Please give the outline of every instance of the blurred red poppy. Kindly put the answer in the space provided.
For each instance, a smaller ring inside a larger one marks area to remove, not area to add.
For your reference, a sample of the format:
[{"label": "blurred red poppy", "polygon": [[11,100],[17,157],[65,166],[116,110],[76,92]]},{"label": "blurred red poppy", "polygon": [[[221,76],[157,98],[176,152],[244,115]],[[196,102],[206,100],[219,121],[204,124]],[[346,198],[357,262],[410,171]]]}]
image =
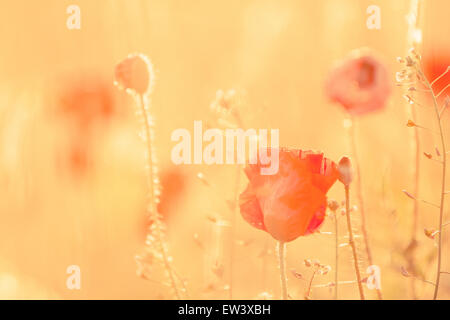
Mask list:
[{"label": "blurred red poppy", "polygon": [[[423,63],[425,74],[430,81],[433,81],[443,74],[447,69],[450,65],[450,53],[444,49],[435,51],[433,51],[423,56]],[[436,94],[442,91],[450,82],[450,73],[449,72],[433,85],[433,88]],[[445,91],[441,95],[441,97],[445,97],[450,94],[450,90]]]},{"label": "blurred red poppy", "polygon": [[386,68],[377,58],[370,54],[365,50],[358,50],[351,53],[349,58],[342,62],[331,71],[326,83],[326,93],[330,100],[340,104],[352,115],[360,115],[383,109],[391,92],[391,85],[388,72]]},{"label": "blurred red poppy", "polygon": [[83,76],[77,80],[71,80],[62,87],[58,103],[57,114],[64,123],[66,128],[68,137],[70,136],[68,150],[61,157],[62,165],[69,168],[72,173],[79,175],[85,173],[90,163],[91,155],[92,141],[95,135],[103,131],[108,123],[117,113],[117,109],[111,86],[108,82],[104,81],[96,77]]},{"label": "blurred red poppy", "polygon": [[244,170],[250,182],[246,189],[240,196],[240,208],[243,218],[253,226],[269,233],[277,240],[285,242],[292,241],[299,237],[315,232],[321,225],[325,217],[326,203],[326,194],[338,177],[337,165],[322,154],[309,151],[281,149],[279,153],[279,171],[274,175],[260,175],[261,164],[249,165]]}]

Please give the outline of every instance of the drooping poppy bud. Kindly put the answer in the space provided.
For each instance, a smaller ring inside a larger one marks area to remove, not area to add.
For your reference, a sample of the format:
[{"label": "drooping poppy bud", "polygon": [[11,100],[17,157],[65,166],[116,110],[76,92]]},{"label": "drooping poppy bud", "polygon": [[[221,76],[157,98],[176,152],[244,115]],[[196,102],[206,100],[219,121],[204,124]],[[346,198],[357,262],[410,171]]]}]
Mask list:
[{"label": "drooping poppy bud", "polygon": [[353,179],[353,171],[351,161],[348,157],[345,156],[340,159],[338,166],[339,176],[339,181],[345,185],[345,186],[349,186],[351,183]]},{"label": "drooping poppy bud", "polygon": [[148,57],[142,54],[133,54],[130,55],[116,66],[115,71],[115,84],[120,88],[133,93],[144,95],[150,93],[154,82],[154,75],[153,66]]}]

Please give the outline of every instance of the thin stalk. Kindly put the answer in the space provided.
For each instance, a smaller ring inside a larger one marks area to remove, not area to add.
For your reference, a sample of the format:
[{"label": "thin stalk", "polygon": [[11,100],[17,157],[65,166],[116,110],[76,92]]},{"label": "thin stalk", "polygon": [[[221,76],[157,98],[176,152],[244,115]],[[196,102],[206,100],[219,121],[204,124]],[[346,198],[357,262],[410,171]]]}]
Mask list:
[{"label": "thin stalk", "polygon": [[278,243],[278,256],[279,260],[280,276],[281,284],[282,300],[287,300],[288,298],[287,284],[286,271],[285,261],[286,257],[285,256],[285,249],[286,245],[284,242],[280,241]]},{"label": "thin stalk", "polygon": [[339,254],[339,250],[338,252],[339,246],[339,235],[338,231],[339,231],[338,225],[337,212],[334,212],[335,218],[335,300],[338,300],[338,270]]},{"label": "thin stalk", "polygon": [[[374,265],[373,260],[371,247],[369,241],[369,234],[368,236],[366,217],[362,187],[362,183],[361,172],[358,154],[358,150],[356,140],[356,135],[355,122],[353,118],[351,118],[350,133],[350,137],[352,149],[356,172],[356,180],[357,196],[359,205],[359,209],[361,214],[361,230],[363,235],[365,247],[369,265]],[[376,289],[377,291],[378,299],[383,300],[381,289]]]},{"label": "thin stalk", "polygon": [[313,273],[309,282],[308,288],[305,296],[305,299],[310,299],[311,292],[312,288],[312,284],[315,278],[317,271],[317,269],[315,269]]},{"label": "thin stalk", "polygon": [[[421,150],[420,141],[419,128],[415,127],[413,132],[412,143],[413,150],[414,154],[413,193],[418,198],[420,190],[420,170]],[[415,273],[416,268],[415,249],[417,243],[417,239],[419,223],[419,202],[414,200],[413,207],[413,219],[410,244],[412,251],[409,258],[408,257],[409,269]],[[416,282],[412,277],[410,282],[413,299],[417,299]],[[417,112],[413,105],[410,108],[412,121],[417,122]]]},{"label": "thin stalk", "polygon": [[[430,90],[432,98],[436,117],[438,122],[440,141],[441,139],[442,157],[443,162],[442,165],[442,170],[441,193],[440,201],[439,224],[438,247],[438,259],[434,292],[433,299],[436,300],[438,296],[440,280],[441,273],[442,255],[442,236],[444,213],[444,209],[446,190],[445,191],[446,183],[446,159],[447,155],[444,135],[442,123],[440,116],[439,106],[437,100],[436,96],[432,87],[428,80],[425,76],[421,68],[417,68],[418,72],[424,81],[426,85]],[[435,80],[433,83],[437,82]],[[448,68],[446,72],[448,72]]]},{"label": "thin stalk", "polygon": [[349,243],[352,249],[353,256],[354,260],[354,264],[357,281],[360,297],[361,300],[365,300],[364,291],[362,285],[362,280],[359,267],[358,261],[358,257],[355,242],[354,243],[353,231],[351,222],[350,209],[350,204],[349,185],[345,185],[345,192],[346,212],[347,222],[349,237]]},{"label": "thin stalk", "polygon": [[235,242],[234,240],[235,232],[236,216],[238,215],[239,207],[239,191],[238,193],[240,182],[241,170],[241,166],[237,165],[236,177],[235,184],[234,193],[234,206],[231,219],[231,230],[230,239],[231,237],[230,246],[230,250],[229,273],[229,299],[232,300],[233,298],[233,265],[235,253]]},{"label": "thin stalk", "polygon": [[147,182],[149,190],[149,201],[151,214],[155,218],[152,222],[156,224],[155,231],[156,229],[156,238],[159,244],[161,256],[173,290],[177,299],[181,298],[172,268],[166,250],[166,246],[163,240],[163,233],[160,219],[158,215],[155,195],[156,187],[154,183],[155,180],[153,162],[153,154],[152,137],[153,135],[148,112],[149,107],[146,102],[144,95],[140,94],[139,97],[139,101],[143,118],[147,145]]}]

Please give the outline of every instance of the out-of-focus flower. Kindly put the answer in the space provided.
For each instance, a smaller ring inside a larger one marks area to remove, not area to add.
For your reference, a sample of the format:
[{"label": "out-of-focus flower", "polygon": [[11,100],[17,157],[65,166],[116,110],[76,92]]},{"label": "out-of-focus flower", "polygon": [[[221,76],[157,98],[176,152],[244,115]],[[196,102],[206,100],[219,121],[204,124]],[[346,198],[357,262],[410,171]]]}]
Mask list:
[{"label": "out-of-focus flower", "polygon": [[65,167],[69,167],[72,172],[77,174],[84,173],[89,166],[91,159],[91,152],[92,142],[96,135],[104,131],[107,125],[118,113],[114,97],[110,87],[106,82],[96,77],[88,77],[84,76],[79,79],[74,81],[72,80],[63,86],[60,93],[56,111],[57,116],[62,120],[67,131],[68,138],[70,136],[68,152],[58,156],[61,164]]},{"label": "out-of-focus flower", "polygon": [[[436,79],[444,73],[450,65],[450,50],[440,49],[431,52],[430,54],[424,55],[423,60],[424,71],[427,78],[432,81]],[[436,82],[433,87],[436,93],[441,92],[450,82],[450,72],[449,72]],[[441,97],[445,97],[450,94],[450,90],[447,90]]]},{"label": "out-of-focus flower", "polygon": [[364,50],[356,50],[350,54],[348,58],[343,61],[332,70],[326,82],[326,94],[332,101],[340,104],[352,115],[361,115],[383,109],[391,92],[391,85],[388,72],[385,66],[376,57]]},{"label": "out-of-focus flower", "polygon": [[115,84],[120,88],[132,93],[143,95],[150,93],[154,82],[154,75],[153,66],[148,57],[142,54],[131,54],[124,60],[117,65],[115,69]]},{"label": "out-of-focus flower", "polygon": [[260,175],[261,164],[250,164],[246,167],[245,172],[249,180],[247,188],[240,196],[240,210],[243,217],[246,221],[256,228],[266,231],[279,241],[287,242],[295,240],[297,237],[307,235],[316,231],[324,220],[327,203],[326,194],[330,187],[334,184],[338,177],[336,164],[319,153],[308,151],[281,149],[279,153],[279,171],[274,175]]},{"label": "out-of-focus flower", "polygon": [[61,90],[57,113],[73,123],[82,131],[89,130],[98,124],[104,123],[110,120],[117,112],[113,95],[110,86],[107,82],[95,77],[81,77],[80,79],[67,83]]}]

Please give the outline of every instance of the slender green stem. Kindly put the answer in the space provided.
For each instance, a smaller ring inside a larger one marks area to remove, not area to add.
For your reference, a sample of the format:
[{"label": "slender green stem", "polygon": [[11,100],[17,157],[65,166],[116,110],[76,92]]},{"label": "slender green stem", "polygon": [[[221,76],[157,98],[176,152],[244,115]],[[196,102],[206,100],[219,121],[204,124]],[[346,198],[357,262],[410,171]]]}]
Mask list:
[{"label": "slender green stem", "polygon": [[280,241],[278,243],[278,255],[279,259],[280,277],[281,282],[282,300],[287,300],[288,298],[287,283],[286,273],[285,258],[286,260],[285,253],[285,249],[286,245],[284,242]]},{"label": "slender green stem", "polygon": [[345,188],[345,192],[346,212],[347,222],[349,237],[349,243],[352,249],[355,270],[360,297],[361,300],[365,300],[364,291],[362,285],[362,280],[359,267],[358,261],[358,257],[356,247],[354,240],[353,231],[351,222],[350,209],[350,200],[349,189],[350,189],[348,185],[346,185]]},{"label": "slender green stem", "polygon": [[[365,210],[363,193],[362,188],[362,182],[361,171],[356,140],[356,133],[355,122],[353,118],[351,120],[350,133],[350,137],[352,148],[352,152],[354,160],[356,172],[356,180],[357,194],[359,206],[359,210],[361,214],[361,230],[363,235],[365,247],[369,265],[374,265],[373,260],[369,237],[367,229],[366,214]],[[382,300],[382,293],[380,289],[376,289],[378,297],[378,299]]]},{"label": "slender green stem", "polygon": [[[415,197],[419,197],[420,179],[420,172],[421,150],[419,134],[419,128],[415,127],[413,132],[412,143],[414,151],[414,184],[413,188]],[[412,225],[410,245],[412,250],[408,259],[409,269],[414,273],[416,273],[416,265],[415,250],[417,242],[417,238],[419,223],[419,201],[414,201],[413,206],[413,221]],[[416,282],[414,278],[411,278],[410,284],[411,286],[411,291],[413,299],[417,299]],[[413,121],[416,122],[417,120],[417,113],[415,108],[411,105],[411,116]]]},{"label": "slender green stem", "polygon": [[147,182],[149,190],[149,197],[150,213],[154,218],[152,222],[156,224],[155,231],[156,229],[156,237],[159,244],[161,256],[173,290],[177,299],[181,298],[172,268],[166,251],[166,247],[163,238],[163,233],[160,219],[158,215],[155,197],[156,189],[154,181],[155,181],[153,161],[152,129],[148,112],[148,106],[146,103],[144,95],[140,94],[139,97],[139,103],[141,107],[142,116],[144,121],[144,125],[147,145]]},{"label": "slender green stem", "polygon": [[316,275],[317,271],[317,269],[315,269],[313,273],[309,282],[308,288],[305,296],[306,297],[304,298],[309,300],[311,295],[312,285]]},{"label": "slender green stem", "polygon": [[[434,292],[433,299],[436,300],[438,296],[440,280],[441,273],[442,255],[442,234],[444,219],[444,209],[446,190],[445,191],[446,183],[446,157],[447,155],[445,141],[442,122],[440,116],[440,112],[439,107],[436,96],[432,87],[436,80],[431,84],[426,77],[420,67],[418,67],[417,71],[424,81],[427,87],[430,89],[436,116],[438,122],[440,141],[441,139],[442,157],[442,173],[440,205],[439,220],[438,248],[438,259]],[[446,72],[448,72],[448,68]]]},{"label": "slender green stem", "polygon": [[338,252],[339,246],[339,231],[338,224],[337,213],[335,210],[334,214],[335,220],[335,300],[338,300],[338,272],[339,254],[339,250]]},{"label": "slender green stem", "polygon": [[235,252],[235,242],[234,240],[235,232],[236,216],[238,215],[239,207],[239,191],[238,193],[240,182],[241,170],[241,166],[237,164],[236,178],[235,182],[234,195],[234,206],[231,219],[230,250],[229,273],[229,299],[232,300],[233,298],[233,267]]}]

